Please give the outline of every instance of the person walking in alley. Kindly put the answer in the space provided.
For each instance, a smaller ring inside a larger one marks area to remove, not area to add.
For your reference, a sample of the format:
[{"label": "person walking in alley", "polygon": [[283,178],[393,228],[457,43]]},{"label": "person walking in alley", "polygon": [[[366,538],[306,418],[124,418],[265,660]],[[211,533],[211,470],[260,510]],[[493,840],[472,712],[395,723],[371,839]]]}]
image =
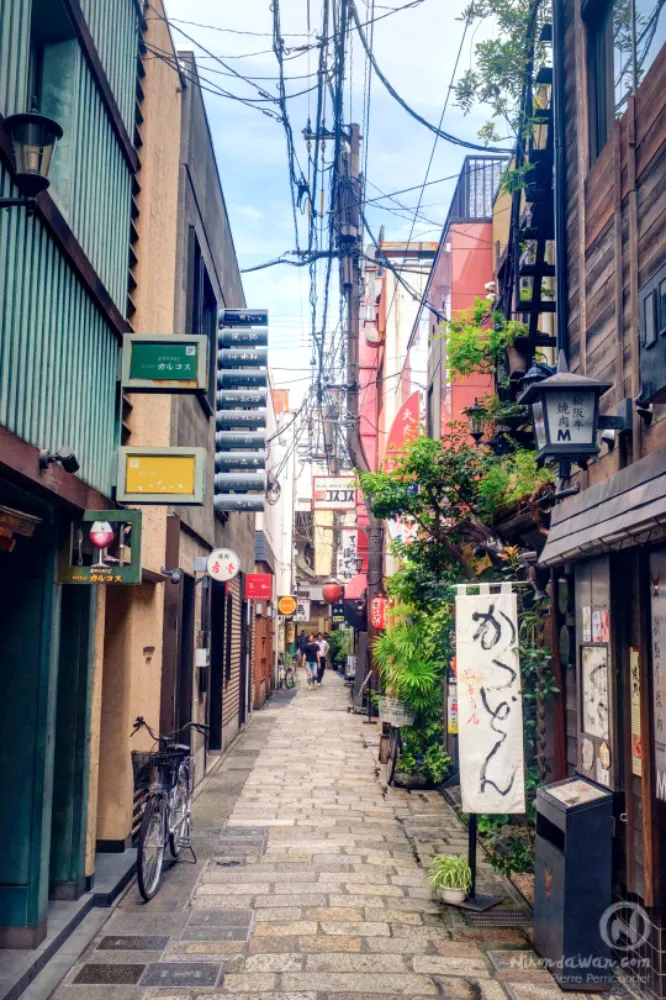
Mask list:
[{"label": "person walking in alley", "polygon": [[323,677],[326,667],[326,660],[329,649],[329,644],[321,631],[317,637],[317,643],[319,650],[318,662],[317,683],[320,687],[322,682]]},{"label": "person walking in alley", "polygon": [[297,648],[298,658],[302,665],[305,663],[305,650],[308,642],[308,638],[303,630],[301,632],[297,644]]},{"label": "person walking in alley", "polygon": [[307,675],[307,680],[308,688],[311,689],[317,685],[317,680],[319,660],[319,645],[315,639],[314,633],[307,637],[307,642],[304,651]]}]

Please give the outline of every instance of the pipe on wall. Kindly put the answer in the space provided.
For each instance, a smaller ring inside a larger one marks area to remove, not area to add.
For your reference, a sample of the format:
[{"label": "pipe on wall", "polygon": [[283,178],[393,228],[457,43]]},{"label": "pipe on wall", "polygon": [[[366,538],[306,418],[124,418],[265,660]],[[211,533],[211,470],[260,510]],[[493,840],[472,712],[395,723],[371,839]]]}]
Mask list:
[{"label": "pipe on wall", "polygon": [[557,323],[556,328],[557,352],[563,351],[568,360],[568,284],[567,261],[565,118],[564,67],[565,45],[564,0],[552,0],[553,50],[553,86],[552,90],[554,141],[554,216]]}]

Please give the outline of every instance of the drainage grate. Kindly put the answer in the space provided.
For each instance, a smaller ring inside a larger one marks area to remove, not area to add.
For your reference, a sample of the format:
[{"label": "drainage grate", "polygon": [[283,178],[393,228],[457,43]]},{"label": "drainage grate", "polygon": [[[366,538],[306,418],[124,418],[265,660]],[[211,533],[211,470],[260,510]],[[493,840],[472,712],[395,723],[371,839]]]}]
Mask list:
[{"label": "drainage grate", "polygon": [[246,863],[245,861],[237,860],[229,860],[225,861],[217,860],[216,859],[215,864],[221,867],[233,867],[245,865]]},{"label": "drainage grate", "polygon": [[505,907],[503,908],[494,908],[483,912],[463,911],[465,917],[473,927],[520,927],[531,923],[531,916],[529,912],[521,908],[513,907]]}]

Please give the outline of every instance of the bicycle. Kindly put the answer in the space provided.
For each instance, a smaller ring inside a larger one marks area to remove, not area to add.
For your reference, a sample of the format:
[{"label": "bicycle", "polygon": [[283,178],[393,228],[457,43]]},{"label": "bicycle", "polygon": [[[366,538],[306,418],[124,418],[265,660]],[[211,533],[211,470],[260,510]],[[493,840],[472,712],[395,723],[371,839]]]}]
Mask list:
[{"label": "bicycle", "polygon": [[141,896],[147,902],[155,896],[160,884],[167,844],[173,858],[177,859],[184,847],[189,848],[196,860],[191,844],[191,806],[194,783],[194,762],[189,745],[177,742],[176,737],[187,730],[194,729],[207,738],[209,727],[203,724],[191,722],[167,737],[154,731],[142,716],[135,719],[131,737],[144,728],[158,745],[158,750],[131,752],[135,789],[144,789],[148,792],[138,836],[137,849],[137,881]]},{"label": "bicycle", "polygon": [[414,714],[412,708],[395,698],[381,694],[377,700],[380,719],[383,725],[389,725],[389,738],[384,769],[385,784],[390,787],[394,781],[397,765],[402,749],[401,727],[413,725]]},{"label": "bicycle", "polygon": [[280,688],[293,689],[296,685],[296,673],[294,665],[292,660],[292,665],[285,667],[282,662],[279,663],[278,676],[278,687]]}]

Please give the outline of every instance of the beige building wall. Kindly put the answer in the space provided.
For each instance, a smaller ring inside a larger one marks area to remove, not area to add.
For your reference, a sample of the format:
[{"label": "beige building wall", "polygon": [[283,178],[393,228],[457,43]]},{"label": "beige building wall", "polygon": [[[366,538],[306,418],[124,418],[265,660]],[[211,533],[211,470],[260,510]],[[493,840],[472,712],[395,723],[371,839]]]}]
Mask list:
[{"label": "beige building wall", "polygon": [[[154,579],[164,566],[167,507],[142,506],[142,586],[110,589],[107,595],[103,671],[93,691],[99,702],[93,706],[99,717],[99,767],[91,766],[90,814],[96,802],[97,824],[90,816],[88,835],[89,854],[97,841],[127,841],[132,831],[133,781],[130,753],[132,749],[149,749],[152,741],[143,733],[129,740],[133,719],[142,714],[152,726],[159,729],[163,642],[164,587],[170,584]],[[135,279],[137,284],[131,294],[135,310],[130,319],[135,333],[173,334],[174,328],[181,110],[181,81],[178,73],[164,59],[148,58],[144,60],[142,115],[138,204]],[[131,431],[127,445],[168,446],[170,442],[171,395],[134,393],[127,396],[131,407],[125,414],[125,426]],[[175,54],[161,0],[155,0],[156,16],[147,19],[146,43],[157,50]]]},{"label": "beige building wall", "polygon": [[331,575],[333,568],[332,562],[334,545],[333,524],[333,511],[313,511],[313,541],[315,554],[314,565],[314,572],[317,577],[326,577]]}]

